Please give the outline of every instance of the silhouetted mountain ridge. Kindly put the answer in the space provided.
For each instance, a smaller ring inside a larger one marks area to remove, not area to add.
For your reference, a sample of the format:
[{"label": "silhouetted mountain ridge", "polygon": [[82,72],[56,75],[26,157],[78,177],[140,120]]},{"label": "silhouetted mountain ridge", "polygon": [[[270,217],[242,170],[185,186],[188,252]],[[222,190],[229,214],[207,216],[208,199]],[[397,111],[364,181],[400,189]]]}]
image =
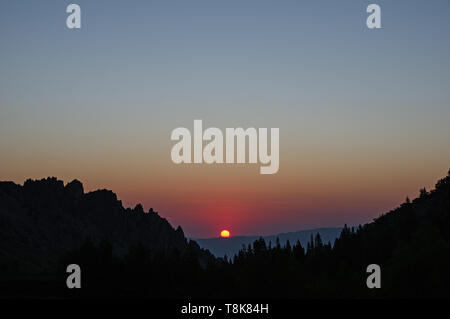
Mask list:
[{"label": "silhouetted mountain ridge", "polygon": [[114,254],[122,257],[133,244],[141,244],[154,252],[168,253],[175,249],[182,253],[189,248],[196,251],[204,263],[213,256],[201,249],[195,242],[187,240],[180,226],[175,230],[168,222],[151,209],[146,213],[140,204],[133,209],[123,207],[116,194],[109,190],[101,190],[85,193],[81,182],[75,180],[65,185],[54,177],[40,180],[27,180],[23,186],[10,182],[0,182],[0,263],[3,269],[2,273],[5,277],[8,268],[17,271],[35,273],[54,269],[58,259],[64,252],[78,248],[88,239],[95,244],[107,239],[111,243]]}]

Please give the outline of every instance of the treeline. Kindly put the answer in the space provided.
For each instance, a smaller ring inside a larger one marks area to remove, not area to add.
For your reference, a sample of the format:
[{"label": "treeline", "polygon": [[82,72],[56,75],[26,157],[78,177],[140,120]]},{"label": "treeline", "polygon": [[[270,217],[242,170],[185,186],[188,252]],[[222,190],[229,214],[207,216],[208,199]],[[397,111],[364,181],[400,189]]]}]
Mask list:
[{"label": "treeline", "polygon": [[[422,188],[419,197],[410,202],[408,197],[401,206],[379,217],[371,223],[351,229],[345,226],[333,246],[329,243],[323,243],[319,235],[311,239],[306,248],[302,247],[300,243],[288,244],[284,247],[280,247],[279,243],[267,244],[261,239],[249,247],[242,249],[227,267],[235,289],[235,294],[240,296],[301,297],[450,297],[450,170],[448,176],[438,182],[435,189],[429,192]],[[381,289],[368,289],[366,283],[367,276],[366,269],[369,264],[378,264],[381,268]]]},{"label": "treeline", "polygon": [[[207,298],[244,297],[259,298],[365,298],[400,297],[450,297],[450,174],[437,183],[435,189],[429,192],[422,188],[419,197],[412,201],[407,198],[401,206],[358,228],[344,227],[339,237],[334,243],[324,243],[317,233],[304,248],[299,241],[281,246],[279,241],[266,243],[261,237],[252,244],[242,248],[237,255],[227,258],[202,260],[198,246],[195,242],[188,242],[182,251],[175,248],[164,251],[154,251],[143,243],[131,245],[125,254],[117,256],[110,241],[85,242],[80,248],[70,250],[59,258],[57,275],[51,274],[20,282],[15,281],[13,287],[20,297],[25,290],[28,295],[53,297],[178,298]],[[66,284],[66,268],[68,264],[77,264],[81,266],[82,289],[67,289]],[[365,270],[370,263],[381,266],[381,289],[367,289],[366,280],[369,275]],[[11,292],[11,287],[3,287],[2,291]]]}]

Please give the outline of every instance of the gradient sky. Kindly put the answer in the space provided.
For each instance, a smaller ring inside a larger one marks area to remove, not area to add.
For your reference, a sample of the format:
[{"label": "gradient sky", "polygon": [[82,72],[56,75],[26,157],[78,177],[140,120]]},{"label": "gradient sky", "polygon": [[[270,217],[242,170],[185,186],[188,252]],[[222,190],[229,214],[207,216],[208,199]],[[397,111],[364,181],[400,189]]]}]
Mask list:
[{"label": "gradient sky", "polygon": [[[126,207],[141,202],[147,210],[151,206],[175,226],[181,224],[187,236],[196,237],[218,236],[220,229],[229,228],[232,234],[267,234],[325,226],[338,226],[367,222],[402,202],[406,196],[415,197],[421,187],[429,188],[450,169],[450,1],[267,1],[263,0],[103,1],[36,1],[2,0],[0,4],[0,179],[22,183],[28,178],[55,176],[67,182],[75,178],[83,182],[87,191],[105,187],[115,191]],[[174,165],[170,158],[170,132],[177,127],[193,128],[193,119],[202,119],[204,127],[280,127],[280,171],[274,175],[259,175],[259,164],[223,165]],[[370,30],[365,26],[366,6],[375,2],[382,7],[382,30]],[[73,2],[82,8],[82,30],[66,29],[66,6]]]}]

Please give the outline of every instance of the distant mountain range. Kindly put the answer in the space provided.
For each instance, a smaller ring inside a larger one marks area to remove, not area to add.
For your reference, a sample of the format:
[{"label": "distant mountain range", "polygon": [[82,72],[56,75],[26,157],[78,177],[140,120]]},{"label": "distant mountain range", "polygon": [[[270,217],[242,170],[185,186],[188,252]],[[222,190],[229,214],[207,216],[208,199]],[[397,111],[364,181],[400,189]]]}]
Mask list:
[{"label": "distant mountain range", "polygon": [[201,247],[208,250],[217,257],[224,257],[225,255],[229,258],[231,258],[241,250],[243,246],[247,246],[262,237],[268,243],[275,245],[278,237],[281,246],[287,245],[286,244],[289,239],[290,244],[294,244],[299,240],[303,247],[306,247],[308,242],[311,241],[311,236],[314,236],[319,233],[324,243],[330,242],[332,245],[337,237],[338,238],[342,230],[341,226],[335,228],[320,228],[308,230],[304,230],[295,232],[282,233],[274,235],[264,236],[239,236],[227,238],[216,237],[212,238],[194,239]]}]

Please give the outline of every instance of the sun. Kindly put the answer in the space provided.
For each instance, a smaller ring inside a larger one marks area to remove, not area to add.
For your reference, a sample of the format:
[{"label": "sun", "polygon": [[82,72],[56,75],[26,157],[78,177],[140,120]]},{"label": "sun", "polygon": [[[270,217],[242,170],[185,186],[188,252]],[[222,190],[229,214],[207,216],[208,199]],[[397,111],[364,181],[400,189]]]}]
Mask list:
[{"label": "sun", "polygon": [[222,238],[226,238],[230,237],[230,232],[227,230],[222,230],[220,234],[220,235]]}]

